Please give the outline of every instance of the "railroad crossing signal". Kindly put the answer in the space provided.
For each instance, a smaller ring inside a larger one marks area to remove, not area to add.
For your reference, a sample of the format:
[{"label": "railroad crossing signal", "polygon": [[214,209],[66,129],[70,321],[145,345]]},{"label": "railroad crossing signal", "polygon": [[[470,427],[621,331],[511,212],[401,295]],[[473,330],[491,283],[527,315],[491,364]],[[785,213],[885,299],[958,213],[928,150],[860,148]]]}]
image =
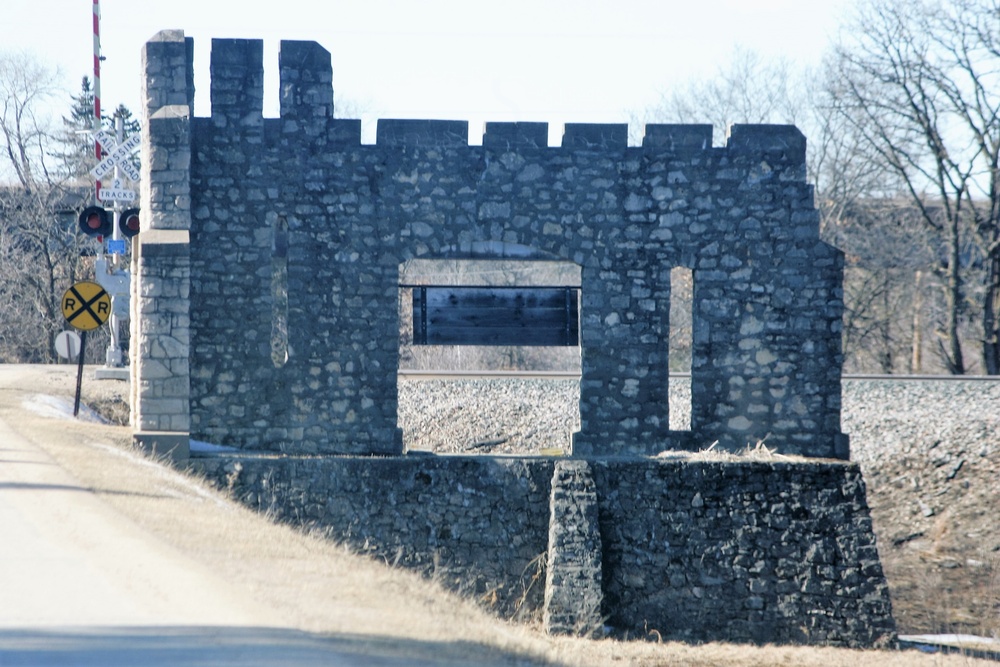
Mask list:
[{"label": "railroad crossing signal", "polygon": [[108,213],[104,208],[97,206],[91,206],[84,209],[79,216],[79,226],[81,231],[89,236],[108,236],[112,234],[113,228],[111,218]]},{"label": "railroad crossing signal", "polygon": [[119,229],[123,237],[130,238],[139,233],[140,229],[140,220],[139,216],[140,210],[137,208],[128,208],[119,215],[118,222]]},{"label": "railroad crossing signal", "polygon": [[70,325],[82,331],[89,331],[97,328],[107,321],[111,313],[111,299],[108,293],[99,284],[88,281],[82,281],[76,283],[65,292],[62,299],[62,311],[65,318]]},{"label": "railroad crossing signal", "polygon": [[[113,229],[113,213],[100,206],[91,206],[84,209],[79,216],[79,229],[88,236],[97,236],[108,237],[112,235]],[[140,232],[140,208],[130,208],[121,212],[118,216],[117,224],[123,238],[131,238]],[[123,247],[117,254],[124,254],[125,251]]]}]

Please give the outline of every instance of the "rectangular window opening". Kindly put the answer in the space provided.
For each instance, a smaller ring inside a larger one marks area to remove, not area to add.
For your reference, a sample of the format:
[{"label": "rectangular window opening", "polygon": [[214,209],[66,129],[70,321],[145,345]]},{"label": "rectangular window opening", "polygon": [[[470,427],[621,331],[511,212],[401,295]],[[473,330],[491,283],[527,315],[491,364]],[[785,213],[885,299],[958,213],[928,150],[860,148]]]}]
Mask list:
[{"label": "rectangular window opening", "polygon": [[272,309],[271,350],[271,360],[276,368],[283,367],[289,358],[288,339],[288,263],[287,259],[288,237],[287,221],[284,216],[276,216],[272,226],[273,233],[271,287]]},{"label": "rectangular window opening", "polygon": [[685,267],[676,267],[671,270],[670,278],[669,349],[668,355],[670,376],[669,422],[671,430],[691,430],[691,378],[693,339],[693,307],[694,283],[692,270]]}]

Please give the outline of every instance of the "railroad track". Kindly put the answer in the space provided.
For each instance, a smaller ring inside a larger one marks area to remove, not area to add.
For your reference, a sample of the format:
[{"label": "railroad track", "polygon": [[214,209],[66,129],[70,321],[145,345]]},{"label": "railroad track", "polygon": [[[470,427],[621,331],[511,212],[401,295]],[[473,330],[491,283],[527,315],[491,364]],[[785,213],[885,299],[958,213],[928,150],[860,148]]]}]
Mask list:
[{"label": "railroad track", "polygon": [[[574,380],[580,378],[580,372],[564,371],[494,371],[472,370],[461,371],[449,370],[428,370],[400,369],[397,374],[400,378],[416,380],[511,379],[531,379]],[[982,381],[991,382],[1000,381],[1000,376],[966,375],[891,375],[869,374],[846,374],[841,377],[845,380],[917,381]],[[679,379],[690,378],[691,373],[671,373],[669,377]]]}]

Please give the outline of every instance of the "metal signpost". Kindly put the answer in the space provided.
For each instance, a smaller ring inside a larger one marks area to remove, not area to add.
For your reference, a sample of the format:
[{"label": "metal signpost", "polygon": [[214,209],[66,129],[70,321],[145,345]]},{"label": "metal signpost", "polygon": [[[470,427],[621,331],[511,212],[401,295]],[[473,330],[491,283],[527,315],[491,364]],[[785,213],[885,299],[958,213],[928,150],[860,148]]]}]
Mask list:
[{"label": "metal signpost", "polygon": [[[131,155],[140,147],[141,135],[134,135],[123,141],[123,120],[119,115],[116,119],[116,137],[102,130],[95,132],[94,137],[109,153],[90,173],[98,182],[109,173],[113,175],[111,187],[97,189],[99,200],[103,203],[111,203],[114,221],[111,238],[106,240],[106,251],[111,257],[110,263],[103,254],[95,263],[96,280],[106,289],[112,299],[111,324],[111,338],[106,354],[106,368],[119,369],[124,366],[120,340],[120,322],[128,319],[130,275],[122,266],[121,258],[126,254],[128,244],[121,228],[121,219],[124,213],[128,218],[128,212],[123,210],[123,204],[133,204],[136,199],[136,192],[128,187],[122,173],[131,181],[138,181],[139,171],[131,160]],[[120,373],[98,373],[99,377],[119,377]]]},{"label": "metal signpost", "polygon": [[101,285],[87,281],[82,281],[73,285],[64,293],[61,303],[62,312],[68,323],[81,332],[80,337],[78,357],[78,369],[73,416],[77,417],[79,410],[82,377],[85,353],[86,333],[101,326],[110,317],[112,309],[111,298]]}]

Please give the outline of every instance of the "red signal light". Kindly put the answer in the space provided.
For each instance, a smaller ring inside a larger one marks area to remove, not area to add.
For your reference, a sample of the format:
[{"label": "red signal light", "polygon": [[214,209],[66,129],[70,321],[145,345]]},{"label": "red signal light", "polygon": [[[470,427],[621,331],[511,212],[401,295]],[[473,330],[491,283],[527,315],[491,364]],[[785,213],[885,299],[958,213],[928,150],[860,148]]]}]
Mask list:
[{"label": "red signal light", "polygon": [[90,206],[82,211],[79,218],[79,227],[82,232],[89,236],[107,236],[111,234],[112,230],[112,222],[108,213],[104,208],[96,206]]},{"label": "red signal light", "polygon": [[135,208],[123,211],[119,216],[118,223],[121,234],[126,238],[130,238],[138,234],[140,230],[140,224],[139,209]]}]

